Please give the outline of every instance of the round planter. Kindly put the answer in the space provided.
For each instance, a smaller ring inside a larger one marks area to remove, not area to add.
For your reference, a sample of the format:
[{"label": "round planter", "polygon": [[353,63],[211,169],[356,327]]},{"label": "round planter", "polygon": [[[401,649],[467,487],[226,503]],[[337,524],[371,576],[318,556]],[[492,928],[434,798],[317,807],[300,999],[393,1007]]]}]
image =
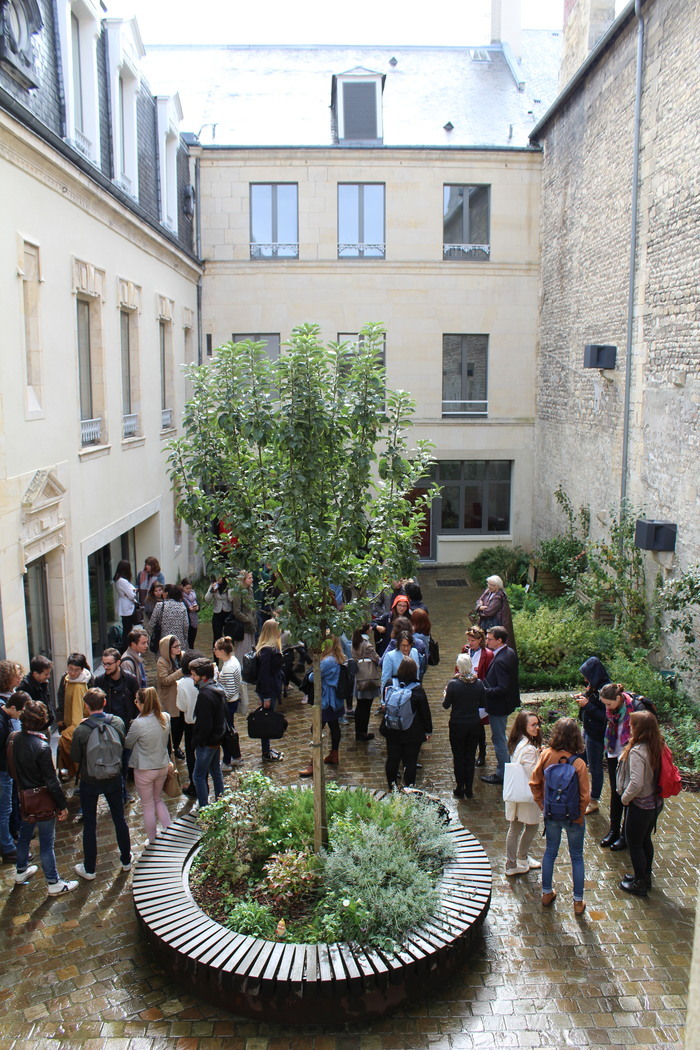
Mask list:
[{"label": "round planter", "polygon": [[206,915],[195,902],[188,887],[189,868],[201,836],[195,818],[182,815],[144,852],[133,874],[133,891],[136,914],[142,930],[168,975],[193,993],[235,1014],[283,1024],[321,1024],[356,1021],[387,1014],[442,982],[463,962],[473,937],[488,912],[491,896],[491,868],[483,848],[470,832],[462,828],[448,829],[456,844],[454,860],[447,865],[438,887],[442,904],[436,916],[409,937],[399,952],[368,951],[347,943],[307,945],[264,940],[230,931]]}]

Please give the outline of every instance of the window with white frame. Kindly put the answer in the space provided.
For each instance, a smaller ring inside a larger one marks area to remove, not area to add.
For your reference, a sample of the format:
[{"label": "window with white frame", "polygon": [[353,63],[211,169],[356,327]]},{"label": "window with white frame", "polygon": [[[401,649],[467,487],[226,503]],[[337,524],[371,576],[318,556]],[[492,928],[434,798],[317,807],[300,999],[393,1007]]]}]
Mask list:
[{"label": "window with white frame", "polygon": [[353,145],[364,146],[381,144],[383,139],[382,96],[384,81],[384,75],[360,67],[333,77],[332,96],[332,105],[337,133],[338,142],[342,145]]},{"label": "window with white frame", "polygon": [[169,229],[177,234],[178,228],[178,197],[177,160],[179,144],[179,125],[182,119],[182,111],[178,94],[168,97],[162,96],[157,98],[157,113],[159,156],[160,190],[160,221]]},{"label": "window with white frame", "polygon": [[26,392],[25,407],[28,417],[40,415],[42,408],[42,370],[39,316],[39,301],[41,282],[40,251],[38,246],[25,241],[22,246],[20,273],[22,285],[22,305],[24,328],[25,388]]},{"label": "window with white frame", "polygon": [[109,73],[111,102],[114,181],[132,197],[138,199],[137,99],[140,77],[140,63],[145,53],[135,20],[105,19],[108,36]]},{"label": "window with white frame", "polygon": [[139,348],[139,314],[141,307],[141,287],[124,279],[118,279],[119,330],[122,400],[122,439],[134,438],[140,434],[140,371]]},{"label": "window with white frame", "polygon": [[273,258],[298,258],[299,253],[298,234],[298,188],[296,183],[250,184],[250,259]]},{"label": "window with white frame", "polygon": [[97,44],[101,30],[99,3],[89,0],[59,0],[59,15],[58,22],[64,83],[66,139],[93,163],[98,164],[100,159],[99,103],[97,63]]},{"label": "window with white frame", "polygon": [[385,258],[385,184],[366,183],[356,184],[340,183],[338,187],[338,258],[362,257],[367,258]]},{"label": "window with white frame", "polygon": [[480,260],[490,259],[490,185],[445,184],[443,188],[443,259]]},{"label": "window with white frame", "polygon": [[442,391],[442,416],[485,416],[488,412],[488,335],[478,334],[444,334],[443,340],[442,366],[443,370]]},{"label": "window with white frame", "polygon": [[429,479],[441,486],[440,497],[435,501],[437,508],[437,529],[442,534],[506,534],[510,532],[511,506],[512,462],[508,460],[478,460],[474,461],[440,460],[435,463]]},{"label": "window with white frame", "polygon": [[172,322],[161,318],[159,322],[159,351],[161,386],[161,429],[168,429],[173,426],[172,362]]},{"label": "window with white frame", "polygon": [[280,333],[241,333],[232,333],[232,342],[242,342],[247,340],[264,343],[264,347],[271,361],[277,361],[280,356]]},{"label": "window with white frame", "polygon": [[104,357],[102,311],[105,296],[105,272],[90,264],[74,259],[74,289],[76,296],[76,338],[81,446],[106,444]]}]

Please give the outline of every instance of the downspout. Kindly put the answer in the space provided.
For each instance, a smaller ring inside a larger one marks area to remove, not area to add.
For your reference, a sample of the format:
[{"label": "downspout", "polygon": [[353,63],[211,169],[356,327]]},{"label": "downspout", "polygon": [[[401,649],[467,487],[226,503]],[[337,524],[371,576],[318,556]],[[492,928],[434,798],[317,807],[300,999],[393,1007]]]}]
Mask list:
[{"label": "downspout", "polygon": [[[200,158],[198,155],[195,159],[195,211],[196,233],[196,258],[201,261],[201,230],[200,223],[201,219],[200,198]],[[201,274],[197,283],[197,364],[201,366],[203,362],[202,329],[202,304],[203,282]]]},{"label": "downspout", "polygon": [[630,269],[627,316],[625,378],[620,501],[621,499],[621,517],[624,516],[627,496],[631,394],[632,359],[635,296],[636,288],[636,262],[638,241],[637,232],[638,217],[640,136],[644,48],[644,24],[641,12],[641,0],[635,0],[635,13],[637,20],[637,52],[635,94],[633,154],[630,253]]}]

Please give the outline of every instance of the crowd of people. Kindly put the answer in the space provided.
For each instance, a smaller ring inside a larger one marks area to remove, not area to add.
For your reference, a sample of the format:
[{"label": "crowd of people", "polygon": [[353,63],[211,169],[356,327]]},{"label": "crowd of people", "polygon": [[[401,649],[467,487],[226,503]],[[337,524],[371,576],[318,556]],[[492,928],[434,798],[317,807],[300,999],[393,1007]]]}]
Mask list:
[{"label": "crowd of people", "polygon": [[[328,635],[320,663],[320,690],[315,691],[308,652],[278,626],[273,603],[256,591],[253,574],[243,569],[232,587],[224,577],[212,577],[204,601],[212,604],[213,648],[211,657],[194,648],[198,627],[198,599],[190,581],[166,585],[156,558],[148,558],[134,585],[129,562],[119,562],[114,584],[123,631],[122,645],[104,650],[99,673],[93,675],[84,653],[71,653],[59,682],[55,707],[49,685],[53,664],[43,656],[33,657],[27,674],[13,661],[0,661],[0,840],[3,863],[15,863],[14,883],[25,884],[39,869],[31,863],[30,842],[38,828],[40,860],[50,896],[71,891],[79,882],[59,876],[54,851],[55,824],[68,816],[67,789],[73,782],[82,820],[83,858],[73,869],[86,882],[97,878],[97,803],[104,797],[113,822],[121,870],[130,871],[134,853],[124,808],[132,803],[131,781],[140,800],[147,844],[172,821],[162,790],[182,762],[189,776],[182,790],[196,813],[225,792],[224,775],[243,762],[235,716],[252,710],[251,686],[262,711],[276,713],[294,684],[301,692],[301,705],[320,703],[322,724],[331,742],[324,761],[329,767],[341,765],[343,729],[353,724],[355,742],[365,745],[376,738],[369,726],[374,702],[386,748],[385,775],[388,789],[415,787],[423,744],[432,737],[433,718],[423,679],[439,658],[428,611],[416,580],[398,581],[374,603],[372,619],[358,625],[351,637]],[[583,915],[585,817],[600,808],[605,758],[610,783],[610,829],[599,844],[614,851],[629,848],[633,871],[619,884],[625,892],[644,897],[651,887],[654,830],[662,804],[657,788],[663,741],[654,713],[609,679],[605,666],[594,656],[580,667],[586,689],[576,696],[581,719],[561,718],[552,728],[545,747],[538,712],[521,708],[517,657],[505,588],[498,577],[490,577],[473,613],[463,648],[447,671],[442,705],[449,713],[449,737],[455,781],[454,796],[461,803],[473,799],[476,769],[486,765],[488,725],[495,759],[493,771],[480,775],[485,784],[505,787],[505,875],[512,878],[542,868],[542,906],[554,903],[553,868],[565,834],[572,867],[574,914]],[[275,764],[285,757],[267,735],[260,735],[260,761]],[[543,819],[546,848],[541,861],[530,855]],[[143,658],[150,649],[156,657],[154,677]],[[298,771],[301,777],[313,777],[312,763]]]}]

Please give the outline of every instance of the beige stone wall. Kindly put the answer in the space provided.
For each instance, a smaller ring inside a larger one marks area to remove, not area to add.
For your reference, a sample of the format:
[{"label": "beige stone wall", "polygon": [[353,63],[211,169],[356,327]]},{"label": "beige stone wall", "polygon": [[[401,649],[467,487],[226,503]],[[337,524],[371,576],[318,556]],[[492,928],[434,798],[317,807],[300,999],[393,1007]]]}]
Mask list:
[{"label": "beige stone wall", "polygon": [[[235,333],[280,333],[284,342],[295,325],[309,320],[319,324],[324,339],[335,340],[339,332],[356,332],[366,321],[382,322],[387,330],[387,378],[390,387],[407,389],[416,397],[415,437],[432,439],[439,459],[513,459],[512,540],[527,545],[530,535],[537,305],[540,156],[533,152],[508,151],[239,149],[204,151],[201,162],[202,241],[206,268],[203,303],[203,325],[215,347]],[[442,418],[442,333],[489,334],[488,420],[455,421]],[[249,260],[249,184],[253,182],[290,182],[299,184],[299,260]],[[491,259],[483,262],[442,261],[442,210],[443,184],[491,184]],[[337,183],[378,182],[386,185],[386,259],[337,259]],[[460,537],[440,542],[438,560],[451,563],[475,555],[485,540]]]},{"label": "beige stone wall", "polygon": [[567,0],[565,7],[564,38],[559,80],[560,88],[564,87],[576,72],[591,50],[608,29],[615,17],[615,3],[610,0],[576,0],[572,3]]},{"label": "beige stone wall", "polygon": [[[195,322],[197,269],[185,256],[8,117],[0,115],[0,172],[7,202],[0,221],[0,253],[5,262],[2,290],[5,305],[0,363],[0,407],[3,423],[0,451],[0,573],[5,646],[8,656],[26,663],[28,655],[23,586],[25,564],[44,554],[47,560],[54,652],[59,670],[71,648],[90,653],[90,610],[88,606],[87,558],[94,550],[134,527],[138,559],[156,553],[169,580],[187,571],[187,542],[175,547],[172,498],[165,474],[164,441],[175,434],[185,396],[179,363],[184,361],[186,333]],[[93,316],[95,408],[103,418],[103,437],[99,446],[81,447],[77,351],[76,293],[87,296]],[[138,346],[134,382],[134,408],[139,415],[137,436],[123,440],[119,305],[123,303],[134,307],[135,342]],[[161,431],[159,324],[164,299],[171,303],[173,430]],[[38,246],[42,279],[31,302],[33,351],[30,363],[36,386],[28,387],[22,262],[25,242]]]},{"label": "beige stone wall", "polygon": [[[594,530],[601,528],[596,515],[617,504],[620,497],[626,327],[629,263],[633,110],[636,28],[633,18],[609,51],[545,130],[543,175],[541,325],[535,453],[536,471],[534,539],[550,535],[562,524],[551,494],[561,480],[574,503],[591,504]],[[678,522],[678,544],[671,575],[697,562],[700,544],[698,428],[700,397],[700,340],[698,336],[698,198],[700,186],[695,143],[689,129],[697,126],[700,115],[695,45],[700,29],[700,10],[679,0],[661,0],[644,6],[647,29],[642,116],[639,221],[631,391],[629,497],[651,517]],[[618,366],[609,378],[582,368],[584,345],[592,341],[618,345]],[[660,559],[647,555],[647,573],[652,582],[659,569],[667,573]]]}]

